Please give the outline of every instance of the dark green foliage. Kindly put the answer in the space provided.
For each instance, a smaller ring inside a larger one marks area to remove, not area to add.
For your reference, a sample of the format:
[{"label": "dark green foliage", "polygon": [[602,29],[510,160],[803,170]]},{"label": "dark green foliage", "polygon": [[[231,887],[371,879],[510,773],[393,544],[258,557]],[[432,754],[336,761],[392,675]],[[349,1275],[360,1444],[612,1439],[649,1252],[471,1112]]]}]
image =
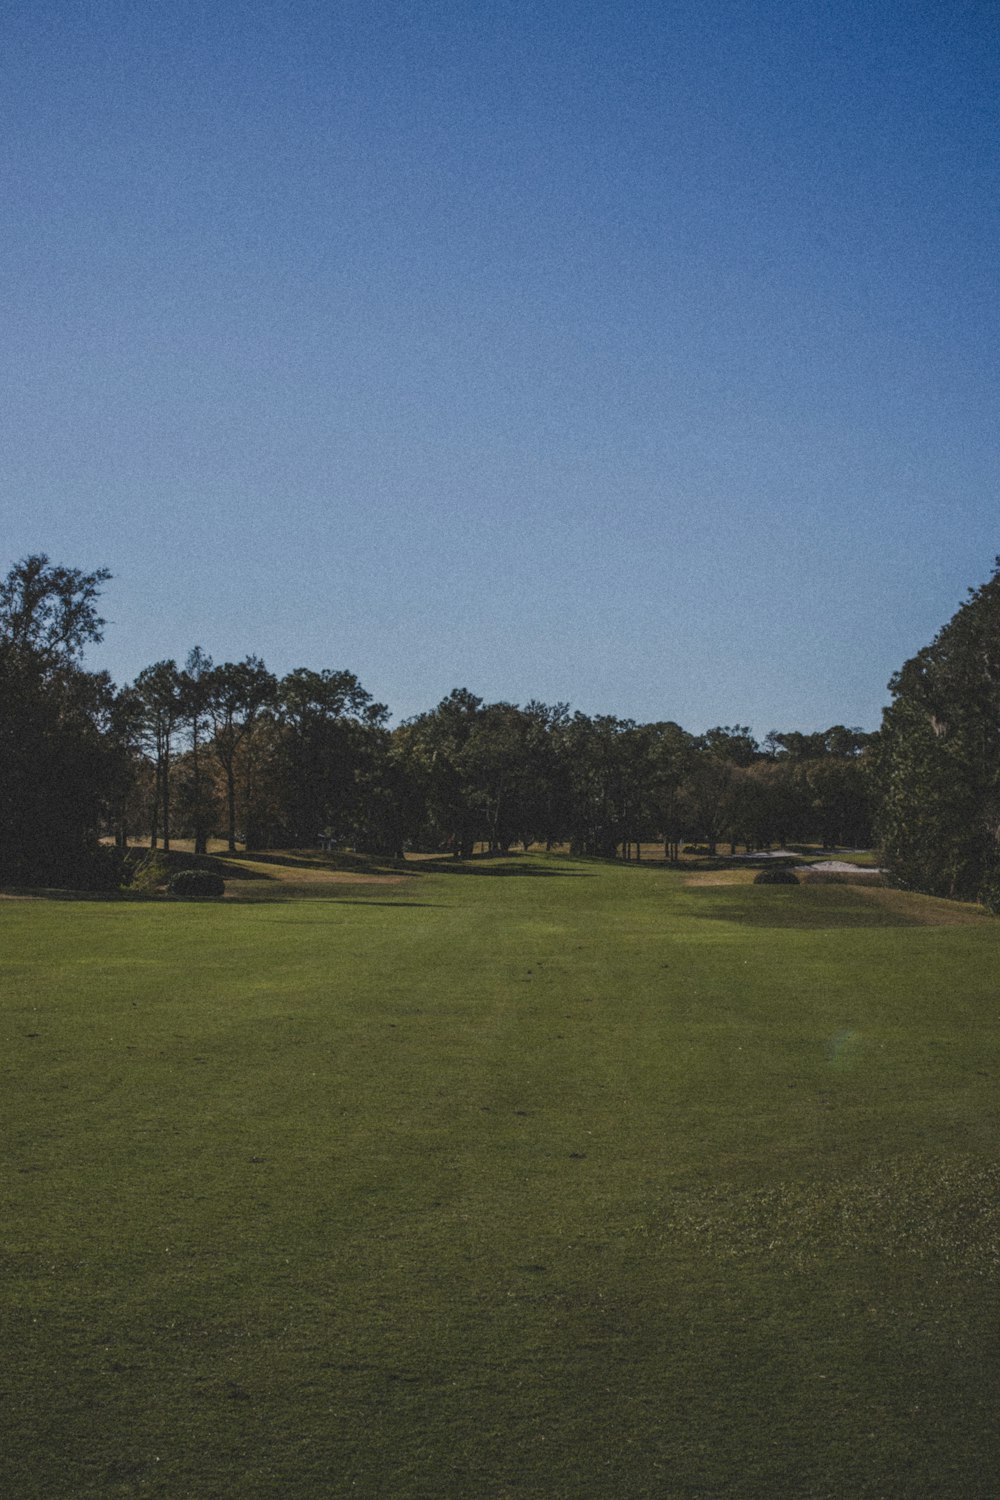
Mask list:
[{"label": "dark green foliage", "polygon": [[876,772],[880,798],[878,829],[885,864],[895,885],[939,895],[973,900],[1000,863],[1000,578],[996,571],[989,583],[974,591],[931,644],[906,663],[890,684],[894,702],[885,712],[876,757]]},{"label": "dark green foliage", "polygon": [[109,576],[102,570],[90,575],[52,565],[41,554],[18,563],[0,586],[0,882],[93,889],[115,883],[97,851],[97,835],[106,789],[114,773],[105,726],[113,694],[107,675],[84,672],[77,659],[85,643],[100,640],[102,622],[94,609],[99,586]]},{"label": "dark green foliage", "polygon": [[51,563],[45,554],[36,554],[19,561],[0,584],[0,656],[16,655],[27,656],[44,665],[59,665],[78,660],[86,644],[101,641],[105,620],[98,616],[96,608],[101,586],[112,575],[104,568],[90,574]]},{"label": "dark green foliage", "polygon": [[770,866],[762,869],[755,875],[753,883],[757,885],[799,885],[799,878],[790,868],[782,866]]},{"label": "dark green foliage", "polygon": [[228,662],[210,669],[199,685],[204,694],[204,708],[212,730],[211,750],[224,779],[226,804],[227,837],[229,852],[235,852],[237,832],[237,775],[241,773],[243,797],[244,838],[247,843],[258,843],[255,836],[256,808],[257,735],[269,712],[276,706],[277,681],[258,657],[252,655],[237,663]]},{"label": "dark green foliage", "polygon": [[867,735],[838,725],[818,735],[772,733],[761,746],[745,725],[718,726],[695,738],[670,720],[644,724],[610,715],[572,714],[566,704],[487,702],[457,688],[434,709],[389,730],[388,713],[349,671],[295,669],[278,682],[256,655],[218,665],[196,646],[181,670],[171,658],[146,666],[133,684],[117,692],[105,675],[85,672],[78,659],[85,646],[102,638],[96,600],[107,574],[55,567],[42,555],[26,558],[0,584],[0,880],[37,885],[92,881],[88,859],[101,833],[123,850],[134,837],[169,851],[172,838],[192,839],[196,856],[206,856],[210,838],[225,834],[230,853],[238,848],[314,848],[320,838],[345,848],[401,859],[405,846],[470,856],[480,843],[495,851],[567,843],[575,853],[627,860],[657,842],[666,861],[677,861],[682,842],[695,840],[714,856],[719,840],[757,850],[792,838],[866,846],[868,821]]},{"label": "dark green foliage", "polygon": [[71,889],[109,894],[119,891],[125,877],[125,865],[124,852],[117,848],[98,844],[91,844],[81,851],[74,861],[63,869],[66,883]]},{"label": "dark green foliage", "polygon": [[167,889],[170,895],[188,898],[210,898],[221,897],[225,891],[225,883],[223,877],[212,871],[200,869],[182,869],[173,874],[169,879]]},{"label": "dark green foliage", "polygon": [[371,785],[370,769],[383,750],[385,707],[375,702],[351,671],[298,669],[286,675],[276,688],[276,713],[268,771],[276,812],[272,842],[280,846],[310,847],[323,829],[340,842],[352,842],[360,823],[383,824],[387,820]]}]

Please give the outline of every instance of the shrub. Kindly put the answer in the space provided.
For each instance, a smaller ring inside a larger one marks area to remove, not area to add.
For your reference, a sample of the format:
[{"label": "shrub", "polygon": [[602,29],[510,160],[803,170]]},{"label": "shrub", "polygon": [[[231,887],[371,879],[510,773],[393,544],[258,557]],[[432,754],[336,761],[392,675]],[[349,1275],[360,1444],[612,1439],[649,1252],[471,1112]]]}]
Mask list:
[{"label": "shrub", "polygon": [[95,845],[88,848],[72,851],[61,861],[57,862],[51,872],[50,884],[81,891],[105,893],[117,892],[124,875],[124,859],[121,851],[111,846]]},{"label": "shrub", "polygon": [[82,888],[104,892],[116,892],[120,887],[125,877],[125,861],[123,852],[112,846],[100,845],[93,850],[80,871]]},{"label": "shrub", "polygon": [[123,879],[124,863],[119,850],[96,843],[88,844],[64,843],[49,843],[19,850],[0,847],[0,883],[31,888],[42,888],[102,894],[116,893]]},{"label": "shrub", "polygon": [[164,856],[156,850],[142,856],[134,866],[130,861],[126,861],[126,873],[131,869],[131,879],[126,882],[134,892],[144,895],[152,895],[167,882],[169,875],[169,866]]},{"label": "shrub", "polygon": [[221,897],[224,893],[225,887],[224,879],[218,874],[208,870],[198,869],[181,869],[170,877],[167,888],[170,895],[191,898]]},{"label": "shrub", "polygon": [[789,868],[780,866],[761,869],[755,876],[753,883],[765,885],[796,885],[800,883],[797,875]]}]

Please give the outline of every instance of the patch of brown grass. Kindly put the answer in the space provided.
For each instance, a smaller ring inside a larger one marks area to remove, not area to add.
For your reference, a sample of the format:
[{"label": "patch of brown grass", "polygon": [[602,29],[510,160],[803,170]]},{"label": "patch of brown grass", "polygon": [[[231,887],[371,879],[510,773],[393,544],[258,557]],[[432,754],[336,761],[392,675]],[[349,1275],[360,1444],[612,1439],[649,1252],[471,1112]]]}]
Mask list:
[{"label": "patch of brown grass", "polygon": [[866,899],[922,925],[980,925],[995,920],[978,904],[959,902],[913,892],[902,891],[888,887],[852,881],[852,888],[862,894]]},{"label": "patch of brown grass", "polygon": [[361,868],[332,868],[319,862],[314,864],[301,860],[286,864],[270,859],[259,861],[242,857],[230,864],[226,873],[227,898],[238,900],[257,900],[320,897],[337,891],[352,890],[362,887],[395,887],[409,879],[404,873],[377,873]]},{"label": "patch of brown grass", "polygon": [[758,870],[752,866],[736,869],[712,869],[696,871],[685,875],[683,882],[685,886],[714,887],[747,885],[751,883]]}]

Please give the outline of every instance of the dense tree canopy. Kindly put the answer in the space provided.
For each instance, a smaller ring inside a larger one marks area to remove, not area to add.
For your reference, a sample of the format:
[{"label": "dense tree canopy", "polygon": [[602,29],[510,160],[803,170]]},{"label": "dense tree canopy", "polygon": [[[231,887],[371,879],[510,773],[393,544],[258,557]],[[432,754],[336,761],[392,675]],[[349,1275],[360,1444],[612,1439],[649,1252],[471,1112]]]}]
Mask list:
[{"label": "dense tree canopy", "polygon": [[97,602],[102,584],[111,578],[109,571],[101,568],[90,574],[53,564],[45,554],[34,554],[18,562],[0,583],[0,656],[32,660],[40,667],[54,667],[77,663],[86,645],[101,641],[105,620],[97,615]]},{"label": "dense tree canopy", "polygon": [[666,859],[677,860],[682,845],[755,849],[795,841],[862,846],[877,832],[895,882],[936,894],[968,898],[984,892],[1000,907],[1000,565],[934,638],[896,673],[879,735],[841,724],[813,733],[773,730],[759,743],[745,724],[720,725],[694,736],[670,719],[649,723],[572,711],[567,704],[487,702],[466,688],[455,689],[434,708],[390,729],[388,712],[348,669],[298,667],[278,680],[254,654],[218,665],[197,645],[183,659],[152,663],[121,689],[82,665],[84,649],[103,638],[98,598],[109,573],[62,567],[40,554],[19,561],[0,583],[0,881],[94,885],[107,877],[99,836],[124,848],[133,837],[164,845],[182,836],[203,852],[212,836],[249,847],[315,846],[318,839],[395,857],[412,848],[467,855],[479,843],[497,851],[539,843],[568,846],[580,854],[629,859],[658,841]]},{"label": "dense tree canopy", "polygon": [[115,696],[107,675],[84,672],[79,659],[87,643],[100,641],[104,622],[96,613],[96,601],[107,571],[86,572],[54,566],[41,553],[17,563],[0,587],[0,880],[43,884],[60,878],[89,884],[95,877],[97,835],[107,790],[118,772],[108,731]]},{"label": "dense tree canopy", "polygon": [[987,583],[974,591],[929,645],[905,664],[889,683],[893,701],[885,712],[876,762],[879,799],[878,827],[891,875],[903,886],[941,895],[972,898],[993,878],[1000,862],[1000,563]]},{"label": "dense tree canopy", "polygon": [[117,691],[104,675],[84,672],[79,655],[103,630],[96,603],[107,573],[60,568],[39,555],[20,562],[0,586],[0,744],[2,873],[7,880],[71,878],[95,853],[99,832],[123,847],[135,836],[166,847],[182,836],[203,852],[211,836],[248,847],[315,847],[318,840],[397,857],[408,848],[468,855],[478,843],[498,851],[537,843],[567,845],[580,854],[629,858],[658,841],[666,859],[677,859],[683,842],[753,848],[793,838],[866,843],[869,831],[868,735],[838,725],[820,734],[772,733],[759,745],[746,725],[720,725],[697,737],[669,719],[650,723],[571,711],[567,704],[487,702],[466,688],[455,689],[434,708],[390,729],[387,711],[348,669],[298,667],[279,680],[256,655],[218,665],[197,645],[183,659],[156,661]]}]

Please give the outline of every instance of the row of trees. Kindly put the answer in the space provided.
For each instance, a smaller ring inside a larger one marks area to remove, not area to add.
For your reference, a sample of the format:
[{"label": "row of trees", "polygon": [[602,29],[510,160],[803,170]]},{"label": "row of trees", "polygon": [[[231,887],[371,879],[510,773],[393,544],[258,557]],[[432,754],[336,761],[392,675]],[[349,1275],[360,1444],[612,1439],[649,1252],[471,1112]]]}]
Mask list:
[{"label": "row of trees", "polygon": [[434,709],[389,730],[386,712],[349,672],[296,670],[277,680],[256,657],[216,667],[197,649],[180,671],[172,661],[149,667],[118,698],[117,743],[131,767],[115,812],[118,843],[146,831],[169,847],[170,836],[186,835],[202,850],[213,832],[257,848],[314,845],[318,835],[367,851],[400,857],[407,847],[448,850],[467,856],[479,841],[501,850],[519,845],[568,843],[576,852],[625,857],[644,841],[663,840],[666,857],[676,859],[682,840],[699,840],[713,850],[722,839],[756,848],[778,841],[819,837],[827,844],[867,842],[870,826],[864,751],[868,736],[838,727],[821,736],[775,735],[762,747],[744,726],[721,727],[696,737],[672,722],[648,724],[571,712],[566,705],[487,703],[465,689],[454,691]]},{"label": "row of trees", "polygon": [[116,694],[111,733],[122,770],[112,815],[116,841],[124,847],[131,832],[147,832],[166,849],[178,832],[194,839],[196,852],[205,852],[209,836],[224,833],[233,852],[239,839],[252,846],[315,843],[318,829],[337,817],[346,829],[357,823],[370,773],[384,748],[386,708],[374,702],[351,672],[296,670],[278,680],[257,656],[217,666],[196,646],[181,669],[170,659],[145,668],[133,683]]},{"label": "row of trees", "polygon": [[82,651],[103,634],[96,601],[108,574],[59,568],[39,555],[17,564],[0,588],[0,878],[51,882],[86,872],[95,858],[96,835],[112,833],[120,847],[141,836],[168,848],[172,838],[187,837],[203,852],[211,836],[257,848],[315,846],[318,838],[393,857],[415,847],[467,855],[478,841],[498,849],[567,843],[577,852],[628,858],[643,842],[662,841],[666,858],[677,858],[682,842],[755,846],[817,838],[828,844],[866,844],[871,835],[870,735],[840,726],[815,735],[773,733],[759,744],[745,725],[722,726],[694,736],[672,721],[649,723],[572,712],[566,704],[486,702],[461,688],[432,709],[390,729],[387,712],[349,671],[298,669],[278,678],[255,656],[216,665],[198,646],[184,660],[155,662],[124,688],[82,667]]}]

